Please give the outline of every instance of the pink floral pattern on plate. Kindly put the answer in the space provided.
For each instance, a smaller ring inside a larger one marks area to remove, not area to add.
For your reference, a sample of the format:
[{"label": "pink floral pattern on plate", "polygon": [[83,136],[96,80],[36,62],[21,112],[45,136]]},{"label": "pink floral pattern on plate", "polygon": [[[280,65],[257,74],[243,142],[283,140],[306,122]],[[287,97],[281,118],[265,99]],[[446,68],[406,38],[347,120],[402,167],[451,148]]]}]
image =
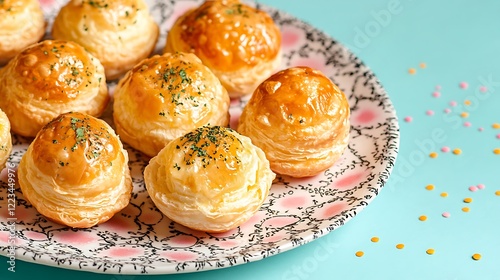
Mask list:
[{"label": "pink floral pattern on plate", "polygon": [[[348,98],[352,112],[350,142],[342,158],[333,166],[320,175],[305,179],[295,179],[283,176],[277,176],[267,200],[259,211],[247,222],[236,229],[225,233],[211,234],[192,230],[170,221],[155,208],[145,189],[142,173],[148,161],[143,155],[129,147],[130,165],[134,186],[133,196],[129,205],[107,222],[89,229],[74,230],[49,221],[41,215],[24,199],[20,189],[16,188],[16,216],[17,258],[24,260],[54,266],[105,273],[138,274],[142,273],[159,274],[215,269],[258,260],[296,247],[318,238],[339,227],[352,218],[375,198],[389,176],[397,155],[399,136],[398,122],[392,105],[385,91],[371,71],[342,45],[313,27],[285,13],[266,6],[258,6],[273,17],[283,32],[283,68],[298,65],[309,65],[321,70],[343,90]],[[166,33],[176,17],[186,10],[199,4],[200,0],[170,1],[148,0],[149,6],[162,31],[156,50],[160,52],[164,45]],[[8,225],[7,178],[5,170],[1,173],[0,202],[0,254],[8,255]],[[17,166],[31,140],[13,135],[14,149],[9,162]],[[61,3],[57,1],[45,0],[42,4],[48,21],[48,31]],[[235,126],[248,97],[231,101],[231,126]],[[102,118],[111,123],[110,112]]]}]

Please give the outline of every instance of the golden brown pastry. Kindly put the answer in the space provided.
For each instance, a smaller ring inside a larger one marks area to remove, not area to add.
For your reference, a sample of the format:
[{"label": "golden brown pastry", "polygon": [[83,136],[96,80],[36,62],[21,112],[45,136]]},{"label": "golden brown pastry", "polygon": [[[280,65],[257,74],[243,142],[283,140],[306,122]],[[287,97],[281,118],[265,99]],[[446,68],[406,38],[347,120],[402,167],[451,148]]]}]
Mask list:
[{"label": "golden brown pastry", "polygon": [[45,22],[43,13],[38,0],[2,0],[0,3],[0,66],[6,63],[23,49],[30,45],[39,41],[45,33]]},{"label": "golden brown pastry", "polygon": [[183,225],[197,230],[209,232],[221,232],[230,230],[240,225],[249,219],[260,207],[266,198],[275,176],[269,167],[269,163],[261,149],[253,145],[250,139],[229,128],[217,126],[204,126],[174,140],[168,144],[156,157],[152,158],[144,172],[144,178],[148,193],[158,209],[170,219]]},{"label": "golden brown pastry", "polygon": [[10,155],[12,148],[12,141],[10,131],[10,125],[9,120],[5,114],[1,109],[0,111],[0,171],[4,168],[7,161]]},{"label": "golden brown pastry", "polygon": [[41,214],[54,221],[75,228],[87,228],[106,221],[119,211],[128,205],[131,196],[132,186],[128,163],[128,155],[118,137],[106,122],[88,115],[80,113],[66,113],[57,117],[45,126],[37,135],[20,162],[18,171],[19,183],[23,194]]},{"label": "golden brown pastry", "polygon": [[124,142],[150,156],[154,156],[170,141],[198,127],[209,124],[227,126],[229,122],[229,97],[226,90],[215,76],[193,53],[167,53],[161,56],[157,55],[143,61],[137,65],[121,79],[114,93],[114,110],[113,114],[117,132]]},{"label": "golden brown pastry", "polygon": [[229,92],[230,98],[251,94],[258,84],[273,73],[279,66],[281,62],[281,36],[279,28],[275,25],[272,18],[264,12],[241,3],[237,0],[208,0],[197,8],[189,11],[177,19],[168,34],[166,45],[164,51],[168,52],[181,51],[195,53],[216,75]]},{"label": "golden brown pastry", "polygon": [[76,111],[96,116],[101,115],[109,101],[104,70],[100,62],[82,47],[73,42],[47,40],[31,46],[24,50],[13,58],[0,72],[0,108],[4,110],[10,119],[13,132],[25,136],[34,137],[40,129],[51,120],[60,114],[71,111]]},{"label": "golden brown pastry", "polygon": [[151,16],[144,0],[71,0],[63,7],[55,18],[52,30],[52,35],[55,39],[70,40],[77,42],[99,59],[104,66],[108,80],[117,79],[137,63],[151,54],[156,44],[160,29]]},{"label": "golden brown pastry", "polygon": [[239,120],[237,131],[251,138],[253,143],[265,152],[274,172],[295,177],[303,177],[315,175],[333,165],[342,154],[348,144],[350,125],[349,119],[350,109],[344,93],[327,77],[319,71],[306,67],[294,67],[276,73],[260,84],[245,107]]}]

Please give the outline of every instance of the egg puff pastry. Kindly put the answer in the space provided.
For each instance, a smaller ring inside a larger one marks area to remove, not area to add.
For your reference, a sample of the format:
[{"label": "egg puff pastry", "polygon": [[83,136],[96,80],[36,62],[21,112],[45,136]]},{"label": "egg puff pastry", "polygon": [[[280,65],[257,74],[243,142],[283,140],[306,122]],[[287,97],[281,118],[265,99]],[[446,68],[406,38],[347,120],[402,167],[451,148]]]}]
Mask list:
[{"label": "egg puff pastry", "polygon": [[274,73],[281,63],[281,33],[271,17],[263,11],[255,9],[236,0],[220,0],[212,1],[208,0],[195,9],[190,10],[177,19],[168,34],[164,52],[182,51],[195,53],[215,74],[221,81],[228,91],[231,98],[238,97],[252,93],[259,83]]},{"label": "egg puff pastry", "polygon": [[43,13],[38,0],[2,0],[0,3],[0,65],[4,65],[6,63],[18,53],[26,47],[39,41],[45,33],[45,28],[46,26]]},{"label": "egg puff pastry", "polygon": [[28,47],[12,59],[4,68],[0,69],[0,106],[9,117],[13,132],[25,136],[34,137],[41,128],[51,120],[60,114],[71,111],[76,111],[96,116],[100,116],[107,106],[109,99],[104,70],[98,59],[94,57],[77,43],[57,40],[46,40]]},{"label": "egg puff pastry", "polygon": [[275,175],[270,169],[269,163],[261,149],[253,145],[250,139],[229,128],[217,126],[204,126],[174,140],[165,146],[157,156],[151,159],[144,172],[144,179],[149,196],[160,211],[173,221],[193,229],[209,232],[221,232],[230,230],[242,224],[257,212],[267,196]]},{"label": "egg puff pastry", "polygon": [[209,124],[227,126],[229,122],[229,108],[230,100],[226,90],[214,74],[192,53],[167,53],[163,55],[157,55],[143,61],[137,65],[121,79],[114,93],[114,110],[113,114],[117,132],[123,141],[149,156],[154,156],[170,141],[198,127]]},{"label": "egg puff pastry", "polygon": [[146,3],[142,0],[71,0],[63,7],[55,18],[52,30],[52,35],[54,39],[72,40],[83,46],[101,61],[105,69],[107,80],[113,80],[118,78],[140,61],[149,56],[154,49],[159,35],[159,28],[151,16]]},{"label": "egg puff pastry", "polygon": [[293,67],[276,73],[260,84],[245,107],[239,120],[237,131],[251,138],[253,143],[265,152],[274,172],[295,177],[305,177],[314,175],[328,168],[338,160],[347,146],[349,137],[350,124],[349,120],[350,108],[344,93],[327,77],[319,71],[306,67]]},{"label": "egg puff pastry", "polygon": [[10,155],[12,148],[12,141],[10,131],[10,123],[8,118],[6,114],[1,110],[0,111],[0,171],[4,168],[7,161]]},{"label": "egg puff pastry", "polygon": [[37,135],[22,158],[18,170],[18,178],[22,193],[41,214],[54,221],[75,228],[87,228],[106,221],[119,211],[128,205],[131,195],[132,185],[128,163],[128,155],[118,137],[106,122],[86,114],[69,112],[60,115],[46,125]]}]

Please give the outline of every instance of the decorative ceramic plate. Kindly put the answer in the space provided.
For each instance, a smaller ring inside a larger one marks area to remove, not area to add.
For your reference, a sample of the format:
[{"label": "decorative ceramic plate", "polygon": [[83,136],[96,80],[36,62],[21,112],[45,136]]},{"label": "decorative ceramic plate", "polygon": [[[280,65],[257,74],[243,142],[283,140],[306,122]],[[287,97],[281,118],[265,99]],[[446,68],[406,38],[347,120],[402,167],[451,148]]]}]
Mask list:
[{"label": "decorative ceramic plate", "polygon": [[[128,146],[134,189],[130,204],[106,223],[87,229],[72,229],[49,221],[41,215],[26,201],[17,185],[15,191],[16,203],[13,217],[9,215],[8,185],[8,172],[14,172],[29,144],[29,139],[13,135],[14,151],[8,163],[15,168],[4,169],[0,175],[2,185],[0,189],[0,254],[8,256],[11,230],[15,234],[17,259],[53,266],[105,273],[137,274],[141,273],[162,274],[197,271],[221,268],[259,260],[299,246],[325,235],[339,227],[352,218],[375,198],[389,176],[397,155],[399,136],[398,122],[391,102],[377,79],[367,67],[343,46],[315,28],[285,13],[266,6],[259,6],[271,15],[282,30],[283,68],[299,65],[307,65],[320,70],[328,76],[345,92],[351,107],[351,124],[350,143],[342,158],[333,166],[317,176],[305,179],[295,179],[278,175],[267,199],[258,212],[246,223],[234,230],[219,234],[210,234],[191,230],[167,219],[155,208],[146,191],[142,175],[148,159]],[[201,1],[149,0],[148,4],[162,31],[156,50],[160,51],[164,46],[166,32],[178,16],[189,8],[199,5]],[[61,1],[43,0],[42,4],[49,22],[48,27],[61,6]],[[248,98],[230,102],[233,128]],[[12,217],[16,220],[15,229],[12,225]]]}]

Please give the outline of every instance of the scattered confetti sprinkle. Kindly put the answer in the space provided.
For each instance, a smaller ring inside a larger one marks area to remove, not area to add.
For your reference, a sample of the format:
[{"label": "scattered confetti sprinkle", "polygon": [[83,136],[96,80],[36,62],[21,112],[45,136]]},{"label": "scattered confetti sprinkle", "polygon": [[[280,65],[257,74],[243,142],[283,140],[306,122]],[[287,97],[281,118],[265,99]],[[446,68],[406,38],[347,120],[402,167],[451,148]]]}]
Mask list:
[{"label": "scattered confetti sprinkle", "polygon": [[463,207],[462,210],[464,212],[469,212],[470,210],[471,209],[467,207]]},{"label": "scattered confetti sprinkle", "polygon": [[500,139],[500,134],[497,134],[496,137],[498,139]]},{"label": "scattered confetti sprinkle", "polygon": [[375,243],[379,241],[379,237],[374,236],[374,237],[371,238],[371,241]]},{"label": "scattered confetti sprinkle", "polygon": [[499,155],[500,153],[500,148],[495,148],[493,151],[494,154]]},{"label": "scattered confetti sprinkle", "polygon": [[471,105],[471,101],[470,100],[466,100],[465,99],[464,104],[467,106]]},{"label": "scattered confetti sprinkle", "polygon": [[430,248],[426,250],[426,253],[429,255],[433,255],[435,252],[435,250],[431,248]]},{"label": "scattered confetti sprinkle", "polygon": [[419,64],[419,67],[423,69],[425,69],[427,67],[426,63],[423,63],[423,62]]},{"label": "scattered confetti sprinkle", "polygon": [[468,188],[470,190],[468,191],[475,192],[479,189],[475,186],[471,186]]},{"label": "scattered confetti sprinkle", "polygon": [[437,158],[438,156],[439,155],[435,152],[432,152],[428,155],[432,158]]},{"label": "scattered confetti sprinkle", "polygon": [[482,92],[483,92],[483,93],[488,91],[488,88],[486,86],[482,86],[478,89]]},{"label": "scattered confetti sprinkle", "polygon": [[472,259],[478,261],[476,260],[480,260],[482,256],[481,255],[481,254],[476,253],[472,255]]},{"label": "scattered confetti sprinkle", "polygon": [[396,248],[399,249],[403,249],[405,245],[401,243],[400,243],[396,245]]},{"label": "scattered confetti sprinkle", "polygon": [[441,85],[436,85],[435,88],[436,90],[440,90],[442,88]]},{"label": "scattered confetti sprinkle", "polygon": [[447,108],[443,111],[447,114],[451,112],[451,109]]},{"label": "scattered confetti sprinkle", "polygon": [[425,187],[425,188],[430,191],[434,189],[436,187],[434,185],[430,184]]},{"label": "scattered confetti sprinkle", "polygon": [[463,112],[459,115],[463,118],[465,118],[469,117],[469,113],[467,112]]},{"label": "scattered confetti sprinkle", "polygon": [[404,121],[407,122],[412,122],[413,120],[414,119],[410,116],[408,116],[404,118]]},{"label": "scattered confetti sprinkle", "polygon": [[423,215],[419,217],[419,220],[422,221],[426,221],[427,220],[427,216]]},{"label": "scattered confetti sprinkle", "polygon": [[444,218],[449,218],[451,216],[449,212],[443,212],[442,215]]},{"label": "scattered confetti sprinkle", "polygon": [[441,151],[446,153],[450,151],[450,148],[446,146],[445,146],[441,148]]},{"label": "scattered confetti sprinkle", "polygon": [[412,75],[416,73],[416,69],[415,68],[411,68],[407,71],[410,72],[408,73]]},{"label": "scattered confetti sprinkle", "polygon": [[450,106],[454,107],[457,106],[457,102],[455,101],[450,101],[449,105],[450,103]]},{"label": "scattered confetti sprinkle", "polygon": [[466,198],[462,201],[466,203],[471,203],[472,202],[472,198],[468,197],[469,198]]},{"label": "scattered confetti sprinkle", "polygon": [[358,251],[354,254],[358,257],[362,257],[364,254],[364,252],[362,251]]},{"label": "scattered confetti sprinkle", "polygon": [[459,85],[460,88],[463,89],[467,89],[469,85],[468,84],[467,82],[461,82]]},{"label": "scattered confetti sprinkle", "polygon": [[485,128],[479,127],[478,130],[480,132],[482,132],[484,129]]},{"label": "scattered confetti sprinkle", "polygon": [[466,127],[470,127],[472,124],[469,122],[464,122],[463,126],[464,125]]},{"label": "scattered confetti sprinkle", "polygon": [[462,150],[458,148],[454,149],[453,150],[453,154],[458,155],[460,155],[462,152]]},{"label": "scattered confetti sprinkle", "polygon": [[495,123],[491,126],[495,129],[500,129],[500,123]]},{"label": "scattered confetti sprinkle", "polygon": [[483,184],[478,184],[477,187],[478,189],[483,190],[485,187],[485,185]]},{"label": "scattered confetti sprinkle", "polygon": [[497,190],[495,193],[496,196],[500,196],[500,190]]},{"label": "scattered confetti sprinkle", "polygon": [[436,91],[432,93],[432,96],[436,98],[440,97],[441,95],[441,93]]},{"label": "scattered confetti sprinkle", "polygon": [[426,115],[430,116],[434,115],[434,111],[430,110],[427,110],[426,113]]},{"label": "scattered confetti sprinkle", "polygon": [[442,197],[447,197],[448,195],[448,193],[444,192],[443,192],[439,195]]}]

